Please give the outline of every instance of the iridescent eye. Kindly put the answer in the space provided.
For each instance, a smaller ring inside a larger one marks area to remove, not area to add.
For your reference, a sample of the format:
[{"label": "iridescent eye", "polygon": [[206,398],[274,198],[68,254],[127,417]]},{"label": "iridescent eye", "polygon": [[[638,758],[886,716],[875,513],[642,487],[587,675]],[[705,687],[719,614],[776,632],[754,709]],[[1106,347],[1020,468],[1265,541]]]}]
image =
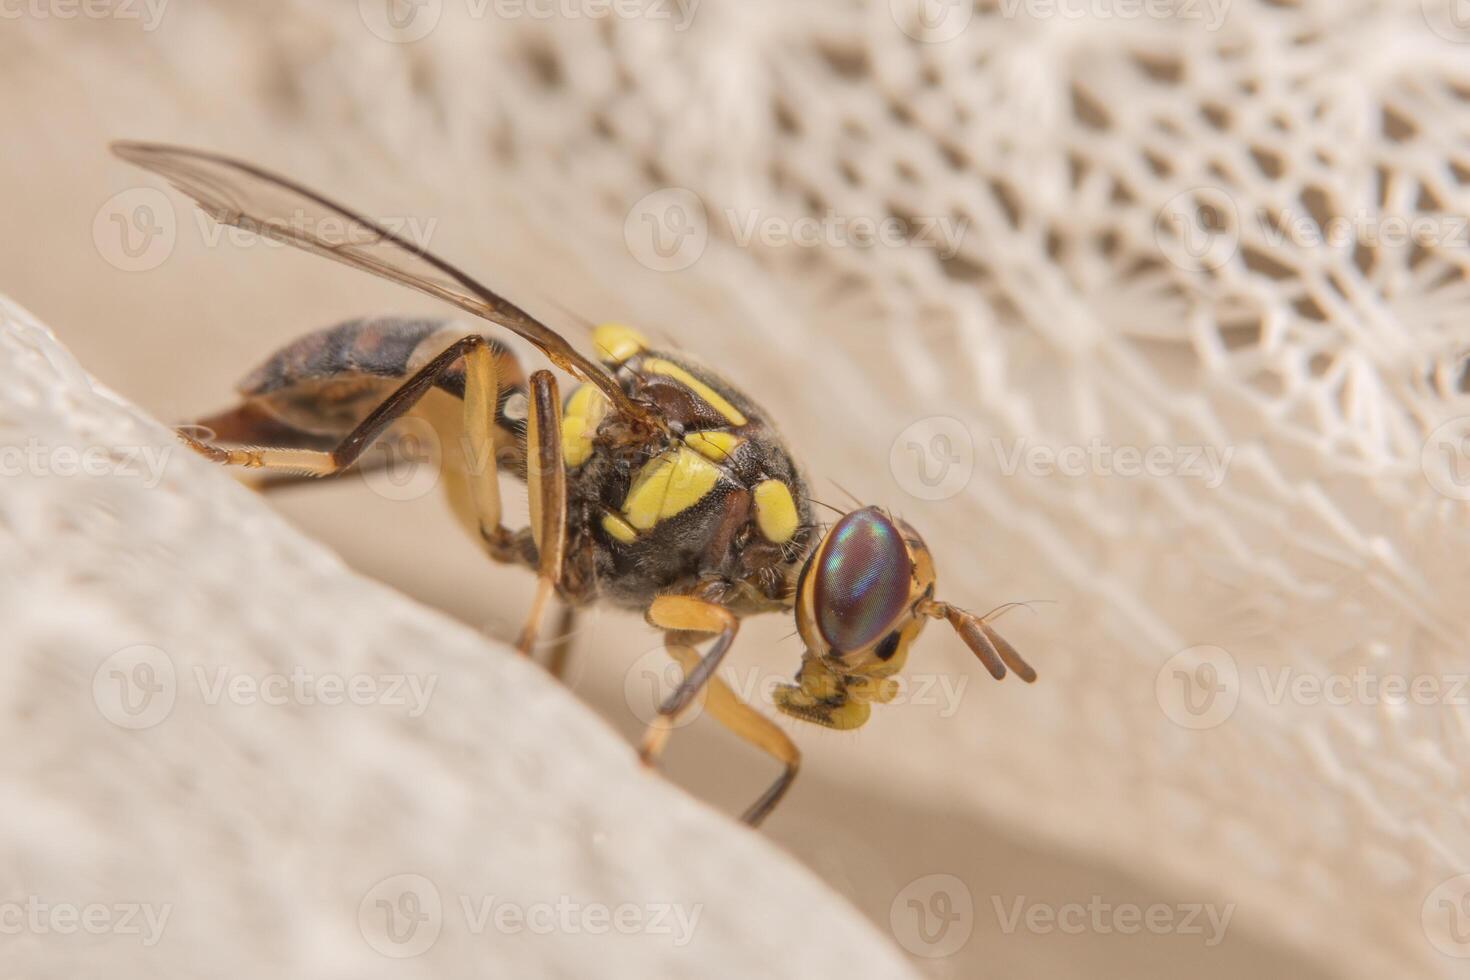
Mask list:
[{"label": "iridescent eye", "polygon": [[876,508],[868,508],[847,514],[829,533],[818,564],[814,586],[815,611],[818,629],[837,653],[857,650],[873,642],[888,629],[902,611],[909,596],[913,564],[898,528]]}]

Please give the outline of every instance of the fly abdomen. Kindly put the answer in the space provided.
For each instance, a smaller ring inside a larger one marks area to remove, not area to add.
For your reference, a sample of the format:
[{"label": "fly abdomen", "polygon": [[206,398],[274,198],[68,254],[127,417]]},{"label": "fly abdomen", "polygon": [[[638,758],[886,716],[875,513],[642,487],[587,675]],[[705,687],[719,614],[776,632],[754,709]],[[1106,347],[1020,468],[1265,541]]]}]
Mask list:
[{"label": "fly abdomen", "polygon": [[[245,402],[286,425],[306,433],[343,436],[402,383],[458,339],[482,332],[448,319],[379,317],[353,319],[308,334],[281,348],[240,382],[238,389]],[[524,420],[525,376],[516,358],[502,343],[487,337],[488,346],[495,358],[498,384],[497,423],[505,430],[520,432]],[[435,386],[458,398],[464,397],[464,366],[458,361],[439,377]]]}]

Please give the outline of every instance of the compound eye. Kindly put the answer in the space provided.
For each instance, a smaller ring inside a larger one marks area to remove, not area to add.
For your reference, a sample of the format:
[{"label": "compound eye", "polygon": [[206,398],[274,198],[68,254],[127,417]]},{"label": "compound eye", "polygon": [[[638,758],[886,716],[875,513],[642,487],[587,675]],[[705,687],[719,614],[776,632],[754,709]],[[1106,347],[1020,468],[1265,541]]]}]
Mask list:
[{"label": "compound eye", "polygon": [[821,553],[814,584],[814,602],[817,624],[824,639],[838,654],[858,650],[874,642],[888,630],[903,611],[909,598],[913,563],[899,531],[880,510],[871,507],[849,513],[830,530]]}]

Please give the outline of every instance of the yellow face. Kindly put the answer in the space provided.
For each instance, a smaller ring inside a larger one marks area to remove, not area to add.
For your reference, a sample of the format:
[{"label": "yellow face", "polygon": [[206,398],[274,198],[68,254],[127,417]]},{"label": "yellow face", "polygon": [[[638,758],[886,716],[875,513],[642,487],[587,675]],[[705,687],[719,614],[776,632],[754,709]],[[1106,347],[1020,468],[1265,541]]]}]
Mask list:
[{"label": "yellow face", "polygon": [[872,703],[888,703],[898,692],[898,683],[891,678],[905,666],[909,649],[930,616],[935,577],[931,554],[913,527],[873,506],[849,513],[833,526],[810,556],[798,582],[795,611],[797,628],[807,648],[796,684],[776,689],[776,707],[788,715],[836,729],[857,728],[869,718]]},{"label": "yellow face", "polygon": [[776,688],[775,706],[787,715],[831,728],[852,730],[868,721],[873,703],[890,703],[900,691],[894,676],[904,668],[910,648],[928,619],[946,620],[997,681],[1012,671],[1029,684],[1037,675],[1006,640],[989,626],[986,619],[934,598],[935,574],[931,553],[913,527],[873,506],[849,513],[831,528],[809,558],[798,581],[795,609],[797,628],[807,648],[795,684]]}]

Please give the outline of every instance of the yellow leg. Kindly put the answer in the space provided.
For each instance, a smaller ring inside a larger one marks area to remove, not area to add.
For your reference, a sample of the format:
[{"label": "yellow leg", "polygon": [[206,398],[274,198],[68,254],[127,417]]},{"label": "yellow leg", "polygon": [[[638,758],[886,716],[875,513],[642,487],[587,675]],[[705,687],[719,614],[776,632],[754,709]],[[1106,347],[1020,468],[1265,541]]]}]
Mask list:
[{"label": "yellow leg", "polygon": [[216,463],[253,469],[275,469],[308,476],[321,477],[334,475],[346,467],[337,463],[331,451],[261,447],[228,449],[203,442],[182,430],[176,432],[178,438],[197,453]]},{"label": "yellow leg", "polygon": [[717,639],[707,654],[687,671],[678,688],[659,706],[655,720],[649,724],[640,745],[640,754],[644,762],[651,764],[662,750],[679,715],[701,692],[731,646],[738,627],[738,620],[724,607],[692,597],[667,595],[656,597],[645,616],[650,624],[671,634],[717,634]]},{"label": "yellow leg", "polygon": [[501,526],[501,510],[495,440],[493,431],[499,388],[495,359],[489,347],[481,344],[465,358],[465,383],[463,403],[463,451],[467,458],[468,478],[482,539],[488,543],[508,542],[509,532]]},{"label": "yellow leg", "polygon": [[[742,820],[752,826],[758,826],[775,807],[795,780],[800,764],[800,752],[783,730],[772,721],[742,701],[722,679],[715,677],[708,682],[705,706],[711,715],[732,733],[770,755],[785,766],[783,773],[743,814]],[[697,653],[688,646],[670,646],[670,652],[688,672],[696,667],[699,659]]]},{"label": "yellow leg", "polygon": [[532,535],[538,550],[538,576],[537,589],[517,644],[522,655],[529,655],[539,631],[545,608],[560,583],[565,550],[567,513],[566,475],[561,442],[561,409],[555,377],[548,371],[542,370],[532,374],[529,380],[529,414],[527,434],[527,478]]},{"label": "yellow leg", "polygon": [[[781,728],[739,699],[735,693],[715,672],[733,643],[739,622],[726,608],[688,596],[660,596],[650,607],[647,617],[651,624],[665,630],[667,650],[684,668],[685,679],[658,709],[658,717],[648,726],[640,746],[640,756],[646,764],[653,764],[664,748],[678,715],[701,693],[712,716],[734,734],[777,759],[786,767],[782,775],[745,813],[741,819],[755,827],[770,813],[796,778],[801,754]],[[691,634],[716,634],[715,643],[703,657],[690,645]]]}]

